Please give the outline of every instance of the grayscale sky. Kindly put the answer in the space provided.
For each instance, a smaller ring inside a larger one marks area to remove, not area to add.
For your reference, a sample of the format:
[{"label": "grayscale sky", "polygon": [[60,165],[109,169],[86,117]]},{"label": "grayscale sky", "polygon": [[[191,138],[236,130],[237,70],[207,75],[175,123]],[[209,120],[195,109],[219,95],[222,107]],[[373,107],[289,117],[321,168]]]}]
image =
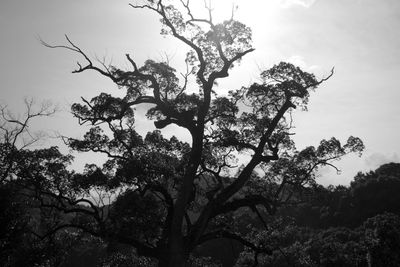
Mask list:
[{"label": "grayscale sky", "polygon": [[[294,138],[299,149],[307,145],[318,145],[319,140],[335,136],[344,142],[350,134],[363,138],[367,149],[362,157],[350,156],[338,163],[343,172],[339,176],[332,170],[323,170],[319,181],[325,184],[348,184],[358,170],[367,171],[387,162],[400,162],[400,143],[398,139],[400,128],[400,107],[397,103],[400,98],[400,0],[234,0],[238,7],[235,17],[252,28],[255,51],[231,72],[229,79],[219,83],[218,92],[222,93],[256,81],[259,71],[281,61],[289,61],[322,78],[329,74],[331,68],[335,67],[335,75],[312,94],[308,112],[295,112],[296,134]],[[39,37],[53,44],[65,44],[64,33],[91,56],[128,69],[124,54],[129,52],[139,64],[148,58],[162,60],[167,55],[178,70],[184,70],[181,62],[186,48],[173,39],[161,37],[159,18],[148,11],[130,9],[128,0],[34,0],[0,0],[0,102],[16,112],[23,112],[23,97],[33,97],[39,102],[46,99],[58,104],[61,110],[57,115],[36,124],[36,128],[51,131],[57,131],[66,136],[79,137],[84,131],[68,112],[70,104],[79,101],[81,96],[90,98],[101,92],[121,94],[111,82],[95,73],[71,74],[78,61],[84,62],[80,56],[65,50],[53,50],[43,47],[39,41]],[[214,0],[214,18],[222,20],[230,16],[232,0]],[[152,123],[139,116],[137,120],[139,132],[144,133],[153,128]],[[171,127],[166,130],[171,134],[186,135],[178,128]],[[202,0],[193,0],[197,12],[201,13]],[[79,156],[77,165],[96,159]],[[49,145],[58,141],[48,140]]]}]

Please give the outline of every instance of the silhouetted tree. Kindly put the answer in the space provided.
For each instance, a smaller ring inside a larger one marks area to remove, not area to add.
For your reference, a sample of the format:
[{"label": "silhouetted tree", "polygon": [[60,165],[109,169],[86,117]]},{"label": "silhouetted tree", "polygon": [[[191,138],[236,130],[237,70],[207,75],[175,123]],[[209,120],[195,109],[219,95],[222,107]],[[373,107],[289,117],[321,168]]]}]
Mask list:
[{"label": "silhouetted tree", "polygon": [[69,245],[78,239],[72,238],[65,233],[61,231],[50,239],[41,239],[37,233],[48,231],[47,225],[53,219],[40,211],[40,205],[34,196],[37,180],[31,178],[39,173],[46,173],[46,177],[57,176],[54,172],[58,160],[68,162],[71,158],[67,156],[62,156],[55,147],[40,149],[34,149],[34,145],[43,139],[44,133],[31,131],[32,120],[52,115],[56,110],[49,102],[38,105],[31,99],[25,99],[25,113],[17,115],[12,113],[6,106],[0,106],[0,260],[2,266],[54,266],[61,261]]},{"label": "silhouetted tree", "polygon": [[368,258],[370,266],[398,266],[400,262],[400,216],[390,213],[383,213],[365,221],[361,228],[364,230],[365,240],[366,246],[368,250]]},{"label": "silhouetted tree", "polygon": [[[377,170],[364,173],[358,173],[352,182],[350,187],[341,186],[331,187],[316,186],[305,189],[311,193],[300,197],[303,201],[298,205],[281,208],[269,223],[267,231],[261,227],[255,228],[254,232],[250,234],[251,239],[260,243],[269,244],[273,249],[273,254],[261,256],[258,260],[261,266],[395,266],[399,265],[399,219],[398,196],[400,173],[400,163],[390,163],[380,166]],[[254,260],[249,250],[242,252],[237,266],[250,266],[254,264]],[[257,227],[254,223],[252,227]]]},{"label": "silhouetted tree", "polygon": [[[146,9],[159,15],[163,26],[162,34],[171,35],[186,45],[188,50],[185,62],[188,70],[179,80],[176,70],[167,63],[148,59],[141,67],[127,54],[126,58],[131,65],[130,71],[103,64],[96,66],[87,54],[67,37],[67,45],[44,45],[54,48],[61,47],[80,54],[85,60],[74,73],[93,70],[110,79],[126,94],[122,98],[103,93],[89,100],[83,99],[84,104],[73,104],[72,111],[81,124],[88,123],[94,125],[82,139],[63,138],[73,150],[84,152],[90,151],[104,154],[109,158],[103,166],[87,165],[84,173],[79,174],[66,169],[71,157],[59,155],[57,150],[45,150],[27,165],[23,163],[17,175],[31,181],[35,186],[35,196],[43,208],[61,211],[72,216],[60,219],[47,236],[64,229],[74,228],[111,242],[118,242],[134,247],[138,255],[157,259],[159,266],[183,266],[189,261],[191,253],[200,245],[219,238],[232,239],[253,251],[256,262],[259,254],[272,254],[272,248],[268,245],[246,238],[238,218],[245,213],[252,213],[263,224],[267,224],[263,217],[267,214],[273,215],[280,206],[295,203],[304,186],[315,184],[315,172],[320,166],[329,165],[334,167],[331,162],[350,152],[361,152],[364,144],[357,138],[351,136],[343,146],[336,138],[321,141],[318,147],[310,147],[297,151],[290,137],[292,128],[291,112],[296,108],[306,109],[311,91],[331,76],[318,80],[314,76],[289,63],[282,62],[260,73],[260,82],[230,92],[226,96],[218,93],[217,80],[228,77],[230,69],[245,56],[254,50],[251,44],[251,29],[233,18],[214,24],[211,7],[207,18],[197,18],[190,8],[190,1],[180,1],[179,5],[170,5],[160,1],[147,0],[143,5],[130,5],[135,9]],[[134,107],[145,104],[148,109],[147,114],[157,129],[143,137],[135,130]],[[160,131],[172,123],[190,134],[189,144],[174,137],[166,139]],[[238,161],[242,167],[234,167]]]}]

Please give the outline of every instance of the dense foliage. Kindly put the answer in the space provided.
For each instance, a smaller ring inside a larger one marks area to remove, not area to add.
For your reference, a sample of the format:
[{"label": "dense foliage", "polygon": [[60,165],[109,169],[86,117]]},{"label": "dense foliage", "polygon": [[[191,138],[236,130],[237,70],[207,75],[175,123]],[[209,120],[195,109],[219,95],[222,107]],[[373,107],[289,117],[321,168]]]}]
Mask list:
[{"label": "dense foliage", "polygon": [[[301,204],[291,207],[282,208],[272,219],[268,229],[258,228],[253,235],[253,238],[258,238],[260,242],[275,243],[276,248],[272,254],[258,258],[261,266],[398,266],[400,262],[398,257],[400,246],[400,212],[396,184],[400,182],[400,163],[390,163],[381,166],[377,170],[366,173],[358,173],[349,187],[341,186],[327,188],[320,186],[314,187]],[[244,251],[239,260],[238,266],[253,264],[253,257]]]}]

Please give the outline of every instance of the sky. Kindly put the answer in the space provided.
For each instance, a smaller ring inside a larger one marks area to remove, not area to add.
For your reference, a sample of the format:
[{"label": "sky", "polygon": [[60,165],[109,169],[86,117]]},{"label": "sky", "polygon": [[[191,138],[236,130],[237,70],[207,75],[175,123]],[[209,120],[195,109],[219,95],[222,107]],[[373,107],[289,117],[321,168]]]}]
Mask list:
[{"label": "sky", "polygon": [[[336,164],[342,169],[341,175],[330,169],[322,170],[318,181],[326,185],[348,184],[357,172],[372,170],[386,162],[400,162],[400,143],[398,139],[400,128],[400,105],[396,104],[400,97],[400,33],[400,0],[236,0],[213,0],[214,20],[222,20],[230,16],[232,6],[238,6],[234,17],[252,28],[255,51],[247,56],[231,73],[229,78],[219,83],[218,92],[222,93],[256,82],[260,71],[282,61],[288,61],[323,79],[335,67],[335,75],[311,94],[308,112],[296,112],[294,116],[296,126],[294,139],[299,149],[309,145],[318,145],[319,141],[334,136],[344,143],[349,135],[359,136],[364,142],[366,149],[362,157],[348,156]],[[72,74],[78,60],[83,62],[80,56],[65,50],[54,50],[41,46],[39,39],[55,44],[65,44],[65,33],[90,56],[128,69],[124,54],[129,53],[139,64],[148,58],[163,60],[167,54],[172,65],[176,65],[178,70],[184,71],[181,64],[185,48],[175,40],[160,36],[159,18],[150,12],[131,8],[128,0],[69,0],[0,0],[0,104],[5,104],[16,113],[23,112],[23,99],[33,97],[38,103],[49,99],[60,108],[55,116],[38,121],[32,128],[78,138],[88,129],[79,125],[69,112],[69,106],[83,97],[90,99],[101,92],[117,95],[121,93],[112,82],[93,72]],[[138,115],[137,128],[141,134],[153,129],[153,123]],[[78,155],[76,161],[77,167],[96,158]],[[192,0],[195,13],[202,15],[202,0]],[[180,128],[166,128],[167,134],[186,135]],[[49,138],[44,145],[58,144],[65,150],[56,139]]]}]

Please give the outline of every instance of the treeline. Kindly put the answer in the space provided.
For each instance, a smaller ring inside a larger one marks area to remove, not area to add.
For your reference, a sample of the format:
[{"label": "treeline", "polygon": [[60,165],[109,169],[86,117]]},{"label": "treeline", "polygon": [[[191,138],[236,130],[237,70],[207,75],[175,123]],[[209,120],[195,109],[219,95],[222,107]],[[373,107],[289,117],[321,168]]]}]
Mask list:
[{"label": "treeline", "polygon": [[316,186],[306,197],[305,202],[291,208],[287,207],[281,210],[281,214],[290,216],[294,218],[297,225],[315,228],[343,227],[354,228],[360,226],[365,220],[381,213],[388,212],[399,214],[400,210],[400,196],[398,193],[400,189],[400,163],[390,163],[383,165],[374,171],[366,173],[358,173],[354,178],[349,187],[342,186],[330,187]]},{"label": "treeline", "polygon": [[[400,182],[400,163],[388,163],[369,173],[358,173],[349,186],[324,187],[320,185],[302,189],[292,205],[280,207],[276,216],[268,216],[264,211],[257,215],[249,209],[240,209],[235,216],[238,227],[247,232],[248,238],[270,249],[270,255],[260,254],[256,257],[236,242],[225,239],[206,243],[198,249],[191,266],[254,266],[257,260],[259,266],[400,266]],[[54,218],[56,213],[46,213],[42,210],[34,208],[35,204],[10,182],[0,187],[0,260],[3,266],[153,266],[157,263],[145,258],[138,258],[133,250],[121,244],[111,243],[74,230],[65,230],[44,238],[40,233],[46,233],[46,227],[59,218]],[[63,220],[76,220],[80,219],[64,216]]]},{"label": "treeline", "polygon": [[[319,185],[308,189],[302,194],[303,198],[299,200],[299,204],[288,207],[282,207],[276,216],[270,220],[268,229],[259,228],[259,232],[255,231],[252,236],[273,249],[272,255],[258,257],[259,266],[400,266],[400,163],[389,163],[367,173],[358,173],[354,178],[349,187],[341,186],[335,186],[324,187]],[[254,256],[245,252],[239,256],[237,266],[251,266],[254,262]]]}]

